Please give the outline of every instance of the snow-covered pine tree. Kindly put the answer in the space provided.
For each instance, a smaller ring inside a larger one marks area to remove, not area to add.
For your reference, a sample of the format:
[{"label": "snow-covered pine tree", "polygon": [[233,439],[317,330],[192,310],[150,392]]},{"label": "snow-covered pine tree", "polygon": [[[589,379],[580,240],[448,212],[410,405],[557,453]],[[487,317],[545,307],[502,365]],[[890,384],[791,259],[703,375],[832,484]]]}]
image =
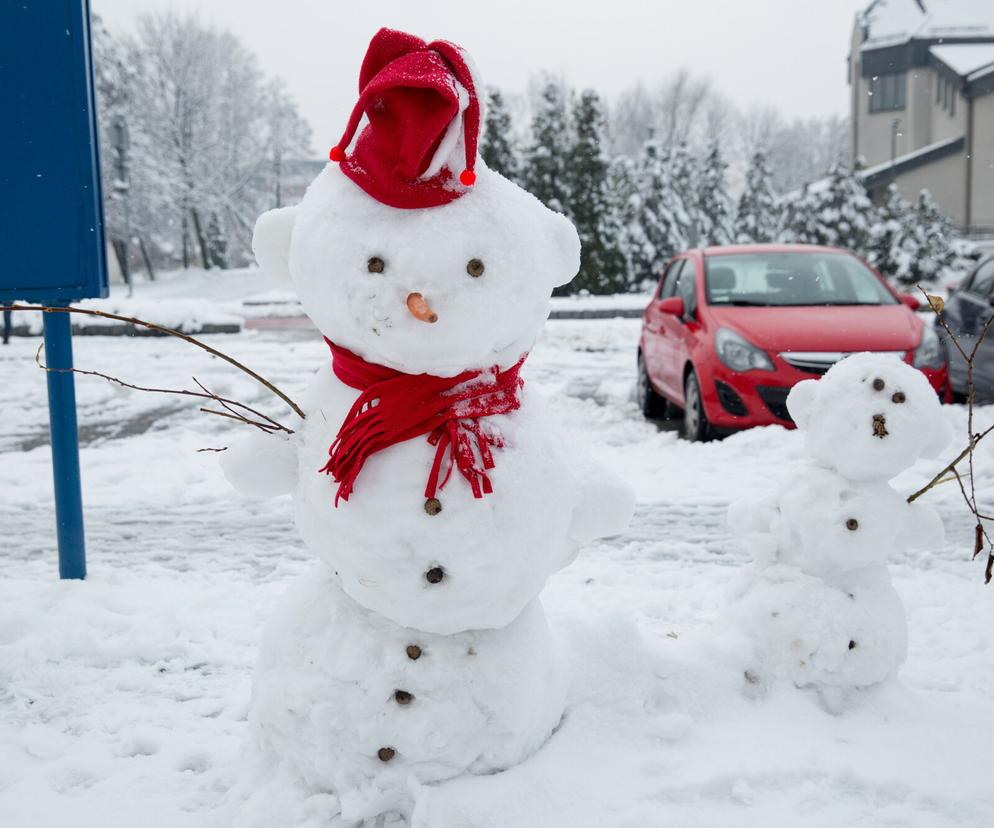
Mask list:
[{"label": "snow-covered pine tree", "polygon": [[917,244],[917,256],[912,262],[906,282],[913,284],[922,281],[934,281],[944,269],[952,265],[956,258],[956,254],[951,242],[953,235],[953,228],[951,220],[941,212],[928,189],[922,189],[910,215],[912,223],[911,233]]},{"label": "snow-covered pine tree", "polygon": [[759,150],[752,156],[746,176],[745,188],[739,201],[734,229],[735,241],[739,243],[768,243],[776,240],[780,228],[781,218],[781,209],[772,187],[772,174],[764,151]]},{"label": "snow-covered pine tree", "polygon": [[569,195],[566,178],[566,165],[571,143],[565,96],[562,84],[549,77],[543,85],[531,123],[531,138],[525,152],[522,176],[525,188],[551,209],[568,214]]},{"label": "snow-covered pine tree", "polygon": [[809,186],[788,200],[784,230],[780,237],[782,241],[842,247],[864,255],[869,248],[871,228],[877,222],[877,212],[870,199],[863,184],[854,171],[840,164],[833,167],[827,178]]},{"label": "snow-covered pine tree", "polygon": [[641,287],[643,283],[658,280],[665,262],[674,255],[687,247],[687,239],[684,232],[689,223],[687,211],[673,185],[670,155],[653,136],[644,143],[637,163],[629,162],[632,178],[631,192],[625,202],[622,216],[624,247],[630,275],[629,281],[633,288]]},{"label": "snow-covered pine tree", "polygon": [[698,246],[701,236],[701,222],[697,208],[697,196],[700,174],[700,165],[690,152],[686,142],[681,141],[675,145],[669,153],[668,162],[670,186],[674,203],[683,206],[675,215],[678,222],[678,234],[688,246]]},{"label": "snow-covered pine tree", "polygon": [[723,157],[718,142],[712,140],[707,154],[701,163],[697,187],[696,210],[699,233],[698,245],[703,246],[729,244],[733,238],[734,205],[726,185],[726,171],[728,166]]},{"label": "snow-covered pine tree", "polygon": [[917,242],[911,233],[913,217],[912,205],[901,196],[895,184],[891,184],[888,188],[886,198],[878,213],[877,220],[871,228],[870,237],[866,254],[867,259],[884,277],[905,283],[909,281],[912,263],[918,256]]},{"label": "snow-covered pine tree", "polygon": [[611,161],[608,176],[611,199],[619,226],[619,246],[626,263],[628,290],[636,291],[646,277],[644,257],[648,244],[641,219],[642,199],[637,183],[639,173],[636,161],[624,155],[618,155]]},{"label": "snow-covered pine tree", "polygon": [[569,154],[566,168],[570,215],[577,229],[581,242],[581,264],[579,272],[571,284],[574,290],[585,290],[598,294],[626,291],[628,281],[625,261],[619,241],[620,221],[612,199],[608,176],[609,164],[606,153],[607,123],[601,100],[595,91],[587,89],[574,100],[573,109],[574,139]]},{"label": "snow-covered pine tree", "polygon": [[491,86],[487,93],[486,115],[480,151],[488,167],[514,182],[519,182],[521,170],[520,163],[515,145],[511,116],[500,90]]}]

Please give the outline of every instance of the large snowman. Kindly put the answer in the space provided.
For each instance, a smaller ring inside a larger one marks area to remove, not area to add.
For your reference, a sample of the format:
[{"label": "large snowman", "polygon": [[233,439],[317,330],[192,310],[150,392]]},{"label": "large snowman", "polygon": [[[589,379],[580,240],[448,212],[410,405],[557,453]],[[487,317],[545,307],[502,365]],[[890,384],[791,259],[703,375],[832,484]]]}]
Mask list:
[{"label": "large snowman", "polygon": [[942,542],[942,525],[935,511],[922,503],[909,504],[888,482],[921,457],[934,457],[948,442],[948,429],[937,396],[922,374],[893,355],[856,354],[834,365],[821,380],[807,380],[792,388],[786,405],[804,437],[806,455],[769,498],[739,500],[729,510],[729,523],[753,551],[754,564],[734,587],[724,621],[739,639],[749,683],[763,685],[780,678],[814,690],[828,709],[838,711],[862,690],[895,675],[906,656],[906,623],[904,607],[890,580],[887,564],[900,550],[933,549]]},{"label": "large snowman", "polygon": [[239,491],[256,496],[294,495],[298,528],[321,563],[289,591],[263,640],[252,700],[255,770],[240,820],[246,825],[404,823],[421,786],[466,773],[491,773],[520,762],[547,740],[563,715],[565,677],[538,598],[548,576],[571,562],[584,542],[624,531],[634,509],[631,491],[579,456],[519,372],[547,316],[552,288],[570,281],[579,267],[579,240],[569,221],[485,166],[476,153],[481,120],[478,80],[466,53],[453,44],[382,29],[373,39],[360,71],[360,96],[344,136],[299,206],[267,212],[257,223],[253,247],[262,269],[292,280],[305,310],[327,340],[330,359],[309,388],[304,426],[288,440],[261,434],[232,447],[223,457],[224,472]]}]

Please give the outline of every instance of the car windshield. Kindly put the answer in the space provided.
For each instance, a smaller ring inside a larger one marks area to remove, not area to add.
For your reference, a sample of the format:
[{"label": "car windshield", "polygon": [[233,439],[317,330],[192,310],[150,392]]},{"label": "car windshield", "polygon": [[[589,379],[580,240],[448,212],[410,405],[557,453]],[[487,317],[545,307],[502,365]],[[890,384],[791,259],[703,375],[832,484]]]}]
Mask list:
[{"label": "car windshield", "polygon": [[871,270],[854,257],[843,253],[813,252],[763,252],[712,256],[706,259],[707,300],[711,305],[755,306],[883,305],[897,304],[897,300],[886,288]]}]

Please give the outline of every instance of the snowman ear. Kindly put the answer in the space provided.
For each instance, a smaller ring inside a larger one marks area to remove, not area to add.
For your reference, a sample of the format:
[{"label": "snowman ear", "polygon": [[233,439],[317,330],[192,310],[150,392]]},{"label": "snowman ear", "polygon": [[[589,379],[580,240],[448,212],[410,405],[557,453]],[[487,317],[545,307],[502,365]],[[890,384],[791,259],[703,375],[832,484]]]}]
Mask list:
[{"label": "snowman ear", "polygon": [[260,216],[255,225],[252,243],[252,248],[260,268],[266,273],[286,281],[290,281],[289,260],[291,236],[297,213],[297,207],[288,207],[268,211]]},{"label": "snowman ear", "polygon": [[558,273],[554,286],[556,287],[567,284],[575,277],[580,267],[580,251],[581,243],[575,227],[566,217],[558,213],[551,213],[553,221],[550,234],[561,261],[561,269]]},{"label": "snowman ear", "polygon": [[814,403],[818,384],[818,380],[804,380],[794,385],[789,393],[786,401],[787,409],[798,428],[803,429],[807,426]]}]

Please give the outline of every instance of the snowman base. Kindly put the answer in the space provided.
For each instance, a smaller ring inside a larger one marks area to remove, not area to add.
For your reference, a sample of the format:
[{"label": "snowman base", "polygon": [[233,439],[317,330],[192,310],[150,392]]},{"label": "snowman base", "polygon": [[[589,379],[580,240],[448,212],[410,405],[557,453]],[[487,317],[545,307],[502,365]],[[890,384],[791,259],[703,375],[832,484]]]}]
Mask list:
[{"label": "snowman base", "polygon": [[895,675],[906,657],[907,637],[905,610],[884,566],[869,567],[844,573],[833,584],[787,565],[774,565],[749,571],[726,610],[726,625],[750,641],[748,666],[744,672],[749,693],[761,692],[775,680],[789,681],[799,688],[811,688],[827,712],[838,713],[856,699],[862,690],[881,683]]},{"label": "snowman base", "polygon": [[274,776],[281,778],[282,800],[291,791],[296,802],[284,805],[283,824],[308,825],[308,809],[324,810],[327,818],[337,809],[344,825],[389,814],[404,816],[414,807],[412,790],[464,774],[489,774],[518,764],[542,746],[561,720],[565,704],[565,673],[539,601],[534,599],[508,627],[442,636],[407,629],[361,607],[345,594],[334,571],[320,564],[289,588],[263,637],[254,685],[250,720],[253,733],[252,768],[242,790],[257,792],[245,799],[239,825],[264,824],[264,816],[253,822],[256,807],[271,808],[275,803],[259,786],[271,789]]}]

